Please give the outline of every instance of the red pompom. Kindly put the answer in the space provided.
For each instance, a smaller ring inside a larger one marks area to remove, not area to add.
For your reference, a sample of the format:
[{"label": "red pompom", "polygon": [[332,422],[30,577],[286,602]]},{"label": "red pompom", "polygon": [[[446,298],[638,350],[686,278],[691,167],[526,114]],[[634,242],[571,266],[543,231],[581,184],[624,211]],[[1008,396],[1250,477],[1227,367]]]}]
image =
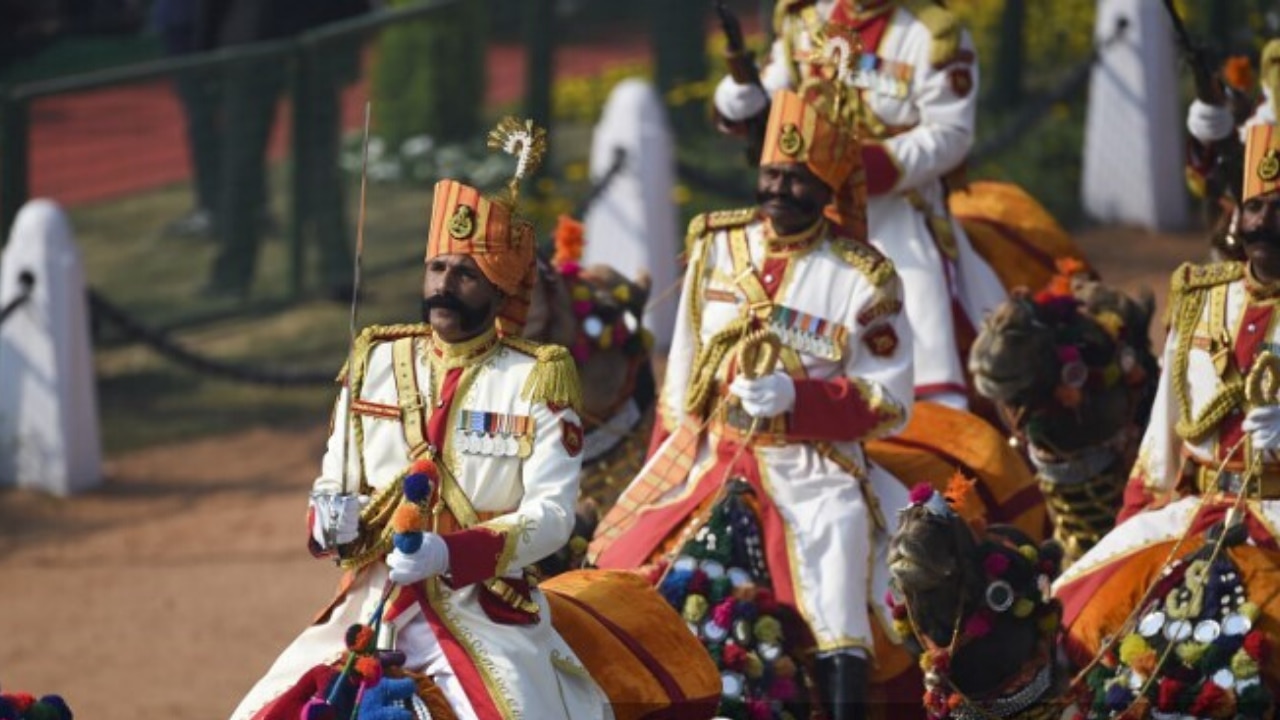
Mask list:
[{"label": "red pompom", "polygon": [[760,588],[756,593],[754,599],[760,614],[772,614],[778,611],[778,604],[772,590],[765,588]]},{"label": "red pompom", "polygon": [[725,668],[730,670],[739,671],[744,667],[747,656],[747,651],[735,643],[727,643],[723,649],[721,659]]},{"label": "red pompom", "polygon": [[983,563],[984,571],[988,577],[995,578],[1002,577],[1009,568],[1010,562],[1008,557],[998,552],[993,552],[984,558]]},{"label": "red pompom", "polygon": [[1264,634],[1258,630],[1253,630],[1246,634],[1243,644],[1243,649],[1249,657],[1259,664],[1263,664],[1268,654],[1269,649],[1267,640]]},{"label": "red pompom", "polygon": [[934,488],[929,483],[917,483],[911,490],[909,496],[909,502],[913,505],[920,505],[928,502],[934,492]]},{"label": "red pompom", "polygon": [[1216,717],[1215,710],[1227,699],[1225,691],[1213,682],[1205,682],[1200,692],[1189,709],[1189,714],[1200,717]]},{"label": "red pompom", "polygon": [[1166,712],[1171,712],[1177,709],[1179,695],[1184,691],[1184,684],[1171,678],[1160,678],[1158,689],[1157,709]]},{"label": "red pompom", "polygon": [[688,592],[693,594],[706,595],[709,588],[709,579],[706,573],[702,569],[698,569],[693,572],[688,584]]},{"label": "red pompom", "polygon": [[439,476],[439,471],[435,462],[429,458],[420,458],[411,465],[410,473],[422,474],[434,481],[438,480]]},{"label": "red pompom", "polygon": [[6,694],[2,696],[11,703],[20,714],[25,712],[35,703],[36,699],[32,694],[26,693],[15,693],[11,694]]}]

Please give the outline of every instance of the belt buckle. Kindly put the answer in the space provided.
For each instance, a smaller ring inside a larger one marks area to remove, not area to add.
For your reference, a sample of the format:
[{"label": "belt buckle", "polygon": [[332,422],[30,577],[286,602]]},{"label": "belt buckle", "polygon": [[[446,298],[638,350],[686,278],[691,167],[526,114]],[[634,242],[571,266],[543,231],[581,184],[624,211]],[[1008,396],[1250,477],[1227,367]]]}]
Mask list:
[{"label": "belt buckle", "polygon": [[1238,494],[1242,491],[1244,486],[1243,477],[1241,473],[1237,471],[1229,470],[1224,470],[1219,473],[1215,483],[1218,491],[1231,494]]}]

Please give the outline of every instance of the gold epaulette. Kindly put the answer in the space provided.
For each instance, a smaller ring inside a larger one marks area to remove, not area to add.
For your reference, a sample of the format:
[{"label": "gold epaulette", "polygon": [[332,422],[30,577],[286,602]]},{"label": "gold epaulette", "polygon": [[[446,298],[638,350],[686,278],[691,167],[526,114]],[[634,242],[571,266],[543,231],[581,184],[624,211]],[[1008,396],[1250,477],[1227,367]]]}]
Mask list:
[{"label": "gold epaulette", "polygon": [[746,225],[757,217],[758,211],[755,207],[730,210],[715,211],[698,215],[691,220],[686,233],[685,246],[685,256],[689,258],[695,243],[709,232]]},{"label": "gold epaulette", "polygon": [[1210,287],[1235,281],[1244,277],[1244,263],[1237,261],[1228,261],[1215,263],[1201,264],[1189,262],[1184,263],[1174,271],[1171,281],[1171,292],[1177,294],[1196,289]]},{"label": "gold epaulette", "polygon": [[560,407],[570,407],[579,412],[582,405],[582,392],[577,368],[572,356],[563,346],[551,344],[540,344],[523,338],[505,337],[501,340],[505,346],[536,359],[536,364],[526,381],[521,393],[522,398],[529,401]]},{"label": "gold epaulette", "polygon": [[869,244],[851,239],[845,238],[833,238],[830,242],[832,251],[839,257],[863,273],[876,288],[882,286],[895,276],[896,272],[891,260]]},{"label": "gold epaulette", "polygon": [[413,323],[411,324],[379,325],[366,326],[355,338],[348,358],[344,363],[335,381],[343,384],[347,375],[349,363],[353,357],[357,363],[356,376],[362,381],[367,359],[373,347],[380,343],[410,336],[428,336],[431,332],[430,326],[424,323]]},{"label": "gold epaulette", "polygon": [[902,6],[930,31],[932,38],[930,53],[930,62],[933,67],[942,67],[953,61],[960,50],[961,28],[958,18],[949,10],[934,0],[903,0]]}]

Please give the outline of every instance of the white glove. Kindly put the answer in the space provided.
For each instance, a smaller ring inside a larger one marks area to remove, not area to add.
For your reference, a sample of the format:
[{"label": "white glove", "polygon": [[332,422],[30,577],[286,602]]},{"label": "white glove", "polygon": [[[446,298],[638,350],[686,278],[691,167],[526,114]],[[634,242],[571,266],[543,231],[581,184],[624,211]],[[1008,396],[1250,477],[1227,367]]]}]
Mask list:
[{"label": "white glove", "polygon": [[[369,495],[347,495],[332,493],[313,493],[310,498],[310,506],[314,512],[311,530],[312,537],[322,549],[331,549],[326,542],[325,530],[332,522],[336,531],[336,544],[345,544],[355,541],[359,534],[359,522],[361,511],[370,501]],[[337,519],[331,519],[335,512]]]},{"label": "white glove", "polygon": [[796,395],[794,380],[784,372],[776,371],[771,374],[760,378],[749,379],[742,375],[736,376],[729,387],[730,392],[739,398],[743,409],[754,418],[770,418],[789,411],[794,407]]},{"label": "white glove", "polygon": [[422,545],[414,553],[405,553],[395,548],[387,557],[386,562],[390,570],[390,579],[401,585],[410,585],[431,577],[446,573],[449,569],[449,551],[445,542],[437,533],[424,532]]},{"label": "white glove", "polygon": [[1218,106],[1205,103],[1197,99],[1191,105],[1188,110],[1187,121],[1187,129],[1194,138],[1202,143],[1208,144],[1228,137],[1235,128],[1235,122],[1230,108],[1226,105]]},{"label": "white glove", "polygon": [[1250,434],[1254,450],[1276,451],[1280,449],[1280,405],[1269,405],[1252,409],[1247,413],[1242,425],[1242,429]]},{"label": "white glove", "polygon": [[726,75],[717,86],[714,96],[714,105],[719,114],[731,122],[741,122],[754,116],[763,111],[768,102],[768,98],[759,86],[752,84],[738,84],[731,75]]}]

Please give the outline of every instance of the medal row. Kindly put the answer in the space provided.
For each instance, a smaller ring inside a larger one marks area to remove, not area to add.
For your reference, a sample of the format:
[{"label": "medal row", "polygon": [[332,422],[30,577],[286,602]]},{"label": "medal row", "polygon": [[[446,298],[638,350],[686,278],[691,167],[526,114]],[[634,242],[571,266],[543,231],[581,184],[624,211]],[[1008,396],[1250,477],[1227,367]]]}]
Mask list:
[{"label": "medal row", "polygon": [[532,454],[533,419],[527,416],[490,412],[463,410],[459,413],[456,429],[459,433],[458,446],[464,453],[478,455],[518,457],[525,458]]}]

